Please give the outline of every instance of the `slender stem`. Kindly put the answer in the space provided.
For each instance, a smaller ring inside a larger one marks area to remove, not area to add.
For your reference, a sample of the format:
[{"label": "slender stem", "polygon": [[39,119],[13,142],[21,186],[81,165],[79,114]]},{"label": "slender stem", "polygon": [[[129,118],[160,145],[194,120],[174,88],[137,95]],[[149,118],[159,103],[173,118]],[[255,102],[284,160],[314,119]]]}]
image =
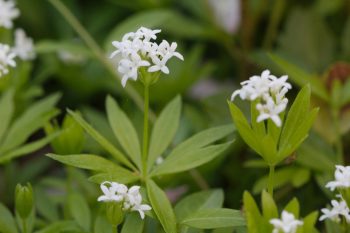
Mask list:
[{"label": "slender stem", "polygon": [[339,122],[339,109],[337,108],[333,108],[332,111],[332,120],[334,124],[334,128],[336,136],[335,143],[336,154],[338,162],[341,164],[344,162],[343,159],[343,144],[342,139]]},{"label": "slender stem", "polygon": [[208,190],[210,188],[208,183],[207,182],[203,177],[198,170],[194,169],[190,170],[189,172],[199,187],[200,188],[203,190]]},{"label": "slender stem", "polygon": [[147,168],[148,150],[148,141],[149,133],[148,135],[149,127],[149,85],[145,83],[144,86],[144,118],[143,141],[143,151],[142,155],[143,173],[144,177],[146,176],[147,172]]},{"label": "slender stem", "polygon": [[270,165],[269,168],[268,186],[268,192],[273,198],[274,184],[274,177],[275,167],[274,165]]},{"label": "slender stem", "polygon": [[270,17],[267,29],[264,40],[263,47],[266,49],[270,49],[273,44],[275,38],[277,34],[277,30],[279,25],[285,8],[286,2],[285,0],[275,0],[274,6],[273,7],[272,12],[270,15]]},{"label": "slender stem", "polygon": [[22,225],[23,229],[22,227],[23,233],[27,233],[27,228],[25,219],[22,219]]}]

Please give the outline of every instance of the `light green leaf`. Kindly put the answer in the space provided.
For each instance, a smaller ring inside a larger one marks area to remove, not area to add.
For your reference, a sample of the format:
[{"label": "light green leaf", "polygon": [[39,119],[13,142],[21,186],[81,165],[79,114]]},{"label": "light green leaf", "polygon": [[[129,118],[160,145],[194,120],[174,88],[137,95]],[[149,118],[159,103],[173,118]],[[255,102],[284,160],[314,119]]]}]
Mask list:
[{"label": "light green leaf", "polygon": [[261,195],[262,209],[263,215],[266,221],[268,221],[273,218],[278,218],[278,212],[277,207],[273,199],[270,194],[265,191],[263,191]]},{"label": "light green leaf", "polygon": [[177,146],[174,149],[172,153],[177,153],[179,154],[184,153],[187,151],[205,147],[206,146],[217,141],[218,140],[229,135],[230,134],[234,131],[234,127],[233,124],[226,124],[228,125],[219,126],[204,130],[198,133],[181,143]]},{"label": "light green leaf", "polygon": [[276,143],[277,143],[269,133],[261,138],[261,150],[262,154],[261,154],[264,159],[269,165],[273,165],[277,155],[277,147]]},{"label": "light green leaf", "polygon": [[305,184],[310,180],[311,173],[309,169],[301,168],[299,169],[297,169],[293,176],[292,180],[291,181],[294,187],[300,187]]},{"label": "light green leaf", "polygon": [[298,198],[293,198],[287,205],[284,209],[286,211],[293,214],[296,217],[294,218],[299,218],[299,212],[300,208],[299,203],[297,199]]},{"label": "light green leaf", "polygon": [[183,153],[172,153],[160,164],[151,172],[151,176],[155,176],[167,174],[176,173],[188,170],[197,167],[206,163],[218,156],[223,152],[230,147],[232,142],[222,144],[209,146],[203,148],[195,149],[192,151],[187,151]]},{"label": "light green leaf", "polygon": [[247,222],[247,227],[249,232],[252,233],[260,233],[260,229],[259,226],[261,226],[262,218],[262,217],[258,208],[255,201],[249,192],[245,191],[243,196],[243,200]]},{"label": "light green leaf", "polygon": [[304,233],[315,232],[315,226],[317,219],[318,215],[318,211],[315,211],[306,216],[303,220],[304,224],[303,225],[303,231]]},{"label": "light green leaf", "polygon": [[181,109],[181,100],[180,96],[176,96],[163,110],[154,124],[150,140],[149,152],[148,163],[148,168],[151,168],[154,163],[159,156],[161,156],[172,141],[178,128],[179,124]]},{"label": "light green leaf", "polygon": [[7,90],[2,96],[0,100],[0,120],[1,118],[0,125],[0,144],[4,135],[4,134],[8,128],[11,121],[14,109],[14,104],[13,100],[14,92],[13,90]]},{"label": "light green leaf", "polygon": [[36,42],[35,45],[35,51],[40,54],[49,53],[55,53],[66,52],[71,53],[75,55],[81,56],[84,58],[92,58],[93,56],[92,52],[87,47],[82,44],[69,42],[70,41],[61,41],[45,40],[41,40],[43,41]]},{"label": "light green leaf", "polygon": [[82,117],[70,110],[68,110],[69,114],[85,129],[87,133],[117,160],[130,168],[134,168],[136,171],[136,169],[128,159],[116,148],[104,137],[91,126],[85,121]]},{"label": "light green leaf", "polygon": [[100,184],[105,181],[114,181],[120,183],[127,184],[132,183],[138,180],[140,177],[133,173],[128,170],[124,169],[114,169],[104,173],[100,173],[96,175],[90,177],[89,180],[90,181],[95,183]]},{"label": "light green leaf", "polygon": [[75,221],[70,221],[66,220],[68,221],[61,221],[55,222],[41,230],[34,233],[49,233],[66,232],[78,232],[80,233],[82,231]]},{"label": "light green leaf", "polygon": [[10,211],[1,203],[0,204],[0,228],[2,233],[17,233],[16,224],[14,219]]},{"label": "light green leaf", "polygon": [[68,205],[70,212],[72,216],[76,221],[84,230],[88,232],[90,231],[91,223],[91,213],[88,204],[84,198],[83,196],[78,193],[73,193],[68,195]]},{"label": "light green leaf", "polygon": [[114,233],[114,229],[112,225],[110,224],[106,218],[105,213],[102,213],[97,215],[94,226],[94,233]]},{"label": "light green leaf", "polygon": [[251,123],[253,131],[259,136],[257,137],[264,137],[266,133],[265,124],[264,122],[257,122],[257,119],[260,113],[259,112],[256,107],[256,104],[257,106],[259,100],[254,100],[256,101],[251,101],[250,107],[251,113]]},{"label": "light green leaf", "polygon": [[239,226],[245,226],[245,220],[241,215],[240,211],[231,209],[216,208],[214,209],[201,209],[189,216],[181,222],[181,224],[196,228],[205,229],[211,229],[224,227]]},{"label": "light green leaf", "polygon": [[181,221],[186,218],[192,213],[193,213],[201,209],[214,208],[218,208],[222,207],[224,199],[224,195],[222,190],[217,189],[215,190],[211,190],[198,192],[187,196],[178,202],[174,209],[178,221]]},{"label": "light green leaf", "polygon": [[65,164],[71,166],[89,170],[98,171],[107,171],[115,169],[116,170],[127,170],[110,161],[100,156],[88,154],[66,155],[47,154],[46,156]]},{"label": "light green leaf", "polygon": [[147,180],[147,189],[148,197],[151,203],[151,205],[166,233],[173,233],[177,232],[176,220],[174,212],[170,202],[167,197],[163,190],[157,186],[158,185],[151,180]]},{"label": "light green leaf", "polygon": [[245,142],[249,146],[259,154],[262,155],[262,151],[261,151],[259,139],[257,137],[246,119],[244,115],[241,111],[235,104],[230,101],[228,101],[228,103],[233,120],[236,127],[239,133]]},{"label": "light green leaf", "polygon": [[115,100],[111,96],[107,96],[106,105],[108,120],[116,138],[117,138],[120,144],[128,155],[129,155],[133,162],[141,169],[141,152],[140,145],[137,133],[133,125],[127,116],[119,107]]},{"label": "light green leaf", "polygon": [[121,233],[142,233],[143,231],[144,226],[144,222],[140,217],[138,213],[134,212],[129,214],[128,215],[125,220],[122,228]]},{"label": "light green leaf", "polygon": [[269,56],[292,80],[297,84],[302,87],[309,83],[311,84],[311,89],[313,94],[326,101],[330,100],[329,99],[328,93],[320,78],[310,74],[294,65],[289,63],[285,60],[278,56],[274,54],[269,54]]}]

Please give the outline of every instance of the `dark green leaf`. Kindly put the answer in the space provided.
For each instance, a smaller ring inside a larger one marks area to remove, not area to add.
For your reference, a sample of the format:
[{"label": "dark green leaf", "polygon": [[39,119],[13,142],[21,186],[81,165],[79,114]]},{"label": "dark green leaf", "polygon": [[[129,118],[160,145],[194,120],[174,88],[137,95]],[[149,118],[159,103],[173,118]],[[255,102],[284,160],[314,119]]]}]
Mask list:
[{"label": "dark green leaf", "polygon": [[0,204],[0,228],[2,233],[17,233],[16,224],[14,219],[10,211],[1,203]]},{"label": "dark green leaf", "polygon": [[138,176],[130,171],[125,169],[113,169],[113,170],[95,175],[90,177],[89,180],[90,181],[95,183],[100,184],[105,181],[112,181],[125,184],[133,183],[139,179],[139,176]]},{"label": "dark green leaf", "polygon": [[14,109],[14,104],[13,100],[14,92],[13,90],[7,90],[3,95],[0,100],[0,120],[1,118],[0,125],[0,144],[1,142],[3,137],[5,133],[8,128],[11,121]]},{"label": "dark green leaf", "polygon": [[91,223],[91,213],[87,202],[83,196],[77,193],[73,193],[68,196],[68,205],[70,212],[72,216],[81,227],[86,231],[90,231]]}]

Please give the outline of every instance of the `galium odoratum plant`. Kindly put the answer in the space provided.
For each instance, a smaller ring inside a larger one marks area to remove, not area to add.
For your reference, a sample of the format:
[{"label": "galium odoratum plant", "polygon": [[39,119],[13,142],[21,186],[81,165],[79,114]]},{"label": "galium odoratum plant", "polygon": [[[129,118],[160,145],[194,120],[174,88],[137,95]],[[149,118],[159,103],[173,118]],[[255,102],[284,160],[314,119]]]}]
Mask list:
[{"label": "galium odoratum plant", "polygon": [[[291,87],[287,80],[288,77],[285,75],[279,78],[271,74],[269,70],[264,70],[260,76],[253,76],[248,80],[241,83],[242,88],[233,92],[231,99],[228,103],[233,120],[236,127],[241,136],[248,146],[261,156],[269,168],[268,191],[272,196],[273,192],[273,181],[275,167],[282,161],[294,152],[307,136],[317,114],[319,108],[315,108],[310,111],[310,87],[307,85],[301,89],[290,109],[287,115],[285,113],[288,101],[286,94]],[[250,123],[243,113],[233,102],[237,96],[244,100],[251,100],[250,109]]]},{"label": "galium odoratum plant", "polygon": [[[141,223],[138,227],[139,232],[143,232],[143,223],[139,220],[145,217],[144,214],[157,218],[166,233],[175,233],[181,229],[190,228],[210,229],[223,227],[242,226],[246,223],[238,210],[222,209],[223,197],[218,199],[216,191],[209,191],[194,196],[197,204],[193,205],[192,197],[186,201],[174,210],[168,198],[162,188],[158,186],[154,179],[167,175],[187,171],[202,165],[222,154],[233,142],[216,143],[233,132],[234,128],[230,125],[219,126],[202,131],[175,146],[172,150],[168,149],[173,140],[179,125],[181,113],[181,99],[178,95],[163,109],[155,121],[151,132],[149,135],[149,119],[148,115],[149,95],[149,87],[157,81],[161,73],[170,73],[165,63],[174,55],[182,60],[182,55],[175,51],[177,44],[164,41],[159,44],[150,41],[156,39],[156,35],[161,30],[153,30],[142,27],[135,32],[127,33],[121,42],[112,42],[117,49],[111,56],[121,55],[121,59],[118,64],[118,71],[123,74],[122,83],[125,87],[127,79],[131,79],[142,82],[145,88],[144,103],[144,120],[142,146],[138,137],[137,131],[131,121],[113,98],[108,96],[106,100],[107,119],[112,130],[121,147],[121,150],[114,145],[80,116],[72,111],[68,111],[75,121],[84,128],[84,130],[110,154],[113,158],[107,159],[100,155],[85,154],[63,155],[49,154],[48,156],[65,164],[94,171],[95,175],[89,178],[92,182],[100,184],[103,194],[99,199],[106,205],[107,215],[116,230],[118,225],[123,225],[122,229],[132,227],[135,221]],[[217,196],[215,200],[220,200],[208,206],[203,204],[213,195]],[[123,222],[125,214],[133,220]],[[129,213],[131,211],[139,211],[139,216]],[[206,221],[201,221],[201,216],[207,216]],[[128,186],[133,183],[137,183],[137,185]],[[187,209],[191,209],[190,214]]]}]

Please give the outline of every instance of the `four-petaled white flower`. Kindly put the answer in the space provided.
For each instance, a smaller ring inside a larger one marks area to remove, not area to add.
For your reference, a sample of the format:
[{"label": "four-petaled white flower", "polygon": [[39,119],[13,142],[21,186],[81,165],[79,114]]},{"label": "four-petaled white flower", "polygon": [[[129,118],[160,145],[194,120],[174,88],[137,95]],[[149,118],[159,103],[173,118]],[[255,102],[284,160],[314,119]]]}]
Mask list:
[{"label": "four-petaled white flower", "polygon": [[298,227],[304,224],[303,223],[303,222],[299,220],[295,219],[295,217],[293,214],[286,211],[282,211],[281,218],[282,219],[271,219],[270,222],[274,227],[274,228],[272,233],[294,233],[296,232]]},{"label": "four-petaled white flower", "polygon": [[326,187],[333,191],[337,188],[349,188],[350,186],[350,166],[348,166],[336,165],[335,176],[335,181],[328,182],[326,185]]},{"label": "four-petaled white flower", "polygon": [[16,29],[15,34],[15,44],[12,50],[17,56],[23,60],[31,60],[35,58],[35,55],[33,41],[31,38],[27,37],[23,29]]},{"label": "four-petaled white flower", "polygon": [[4,27],[5,28],[10,29],[13,27],[13,23],[12,21],[19,16],[20,12],[19,11],[15,6],[15,2],[11,0],[6,1],[4,0],[0,0],[0,27]]},{"label": "four-petaled white flower", "polygon": [[119,61],[117,70],[122,76],[122,84],[124,88],[128,79],[137,80],[140,67],[150,67],[146,70],[151,73],[154,72],[162,72],[169,75],[169,68],[165,65],[172,57],[176,57],[183,61],[183,57],[180,53],[176,52],[177,44],[174,42],[170,44],[164,39],[159,45],[151,40],[156,40],[158,32],[162,31],[158,29],[154,30],[142,27],[135,32],[131,32],[127,33],[123,36],[122,41],[113,41],[112,45],[117,49],[111,53],[110,58],[116,57],[118,54]]},{"label": "four-petaled white flower", "polygon": [[248,80],[241,82],[242,88],[233,92],[231,98],[232,102],[237,95],[243,100],[249,100],[251,101],[258,100],[256,107],[260,114],[257,119],[257,123],[266,120],[271,119],[279,128],[282,124],[279,114],[285,110],[287,106],[288,100],[285,96],[289,89],[291,89],[291,85],[287,82],[288,76],[285,75],[279,78],[273,75],[271,75],[269,70],[264,70],[260,76],[253,76]]},{"label": "four-petaled white flower", "polygon": [[9,66],[14,67],[16,66],[16,61],[15,63],[14,59],[16,56],[16,54],[12,52],[11,53],[11,49],[9,45],[3,44],[0,43],[0,78],[9,72],[8,68]]},{"label": "four-petaled white flower", "polygon": [[116,202],[121,203],[124,211],[138,211],[142,219],[144,219],[145,215],[144,211],[148,211],[152,209],[148,204],[142,204],[142,197],[140,193],[140,186],[133,186],[129,189],[123,184],[115,182],[104,181],[100,186],[102,191],[104,195],[100,196],[97,201],[108,202]]},{"label": "four-petaled white flower", "polygon": [[337,200],[332,200],[331,202],[332,208],[330,209],[325,208],[321,209],[321,212],[324,214],[318,219],[321,221],[326,220],[324,219],[329,219],[336,222],[340,222],[340,216],[343,216],[349,224],[350,220],[350,211],[346,203],[341,197],[342,196],[337,196],[341,198],[342,199],[338,202]]}]

